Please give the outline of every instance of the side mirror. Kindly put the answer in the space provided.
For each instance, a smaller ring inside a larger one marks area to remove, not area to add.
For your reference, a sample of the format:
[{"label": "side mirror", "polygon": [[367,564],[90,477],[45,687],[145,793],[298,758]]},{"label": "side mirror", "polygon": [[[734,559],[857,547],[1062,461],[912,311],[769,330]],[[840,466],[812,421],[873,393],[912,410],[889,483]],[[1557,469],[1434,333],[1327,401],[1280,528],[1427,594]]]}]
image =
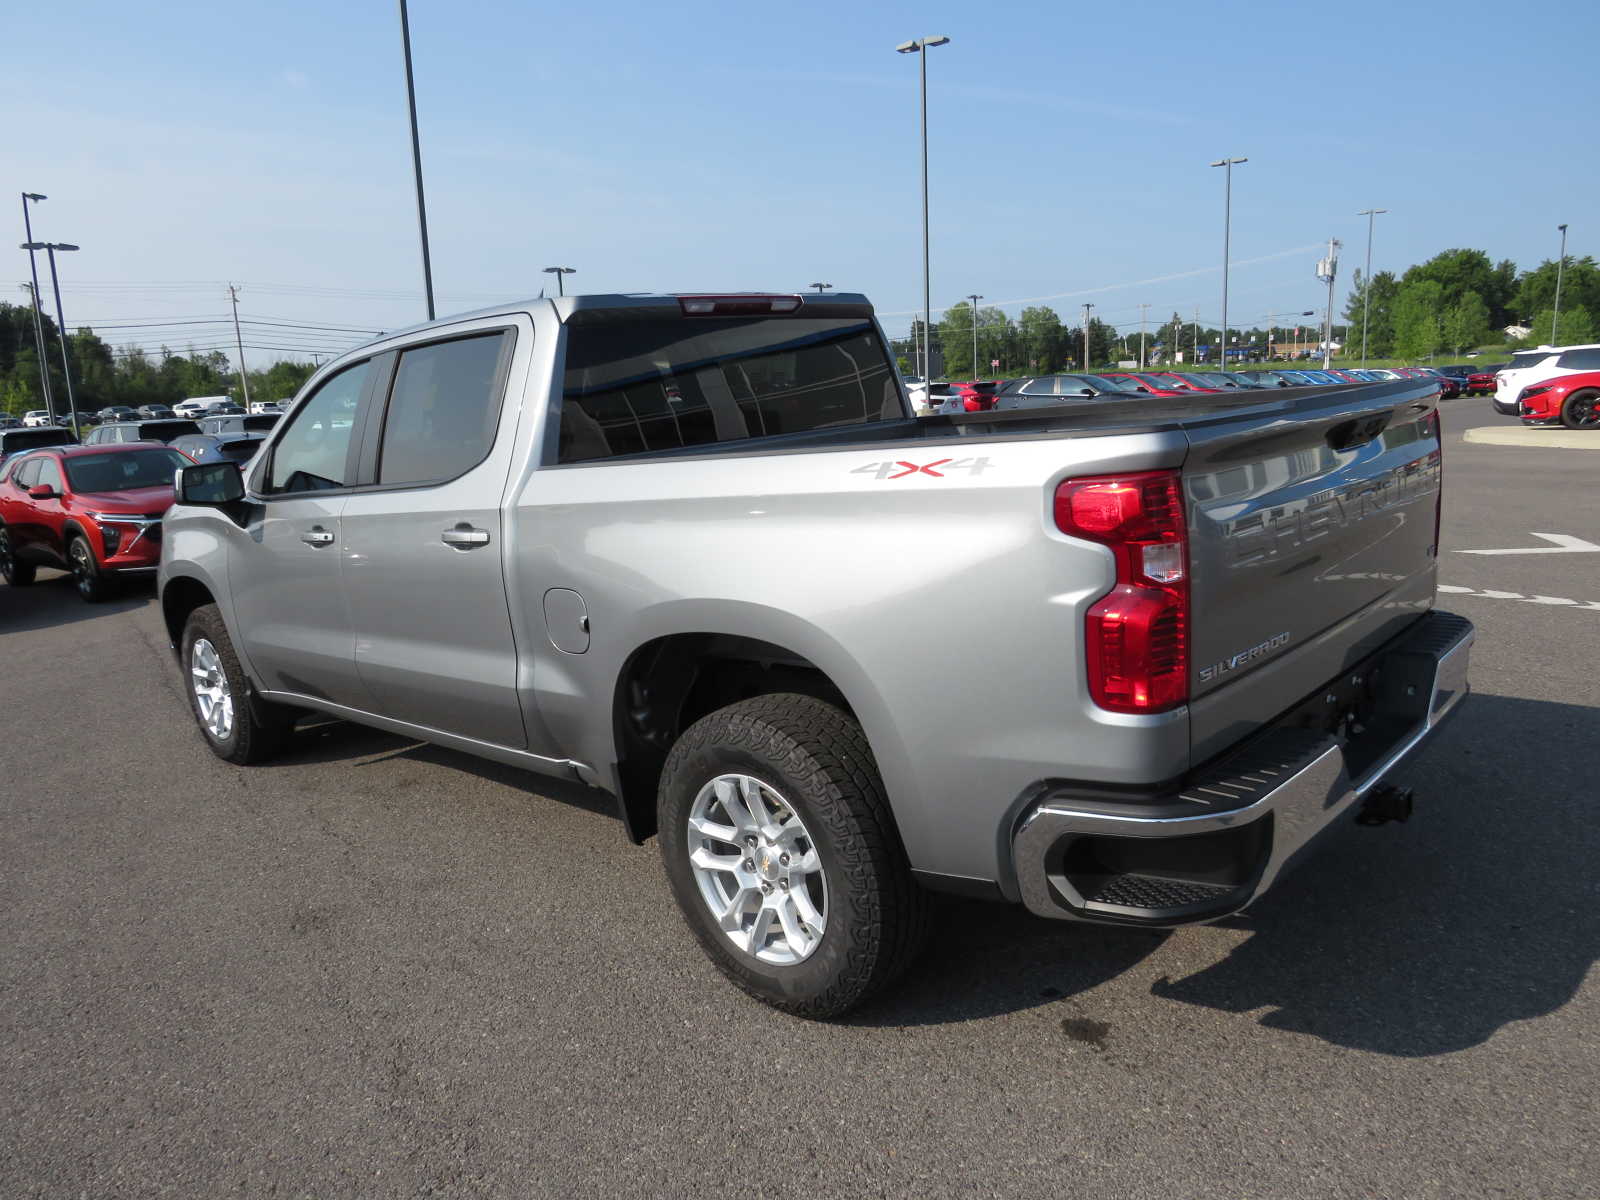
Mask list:
[{"label": "side mirror", "polygon": [[58,498],[59,494],[54,488],[47,484],[38,484],[28,488],[28,495],[30,499],[43,500]]},{"label": "side mirror", "polygon": [[176,501],[180,504],[218,506],[243,500],[245,493],[244,481],[238,465],[233,460],[214,463],[200,464],[179,468],[176,473],[175,484]]}]

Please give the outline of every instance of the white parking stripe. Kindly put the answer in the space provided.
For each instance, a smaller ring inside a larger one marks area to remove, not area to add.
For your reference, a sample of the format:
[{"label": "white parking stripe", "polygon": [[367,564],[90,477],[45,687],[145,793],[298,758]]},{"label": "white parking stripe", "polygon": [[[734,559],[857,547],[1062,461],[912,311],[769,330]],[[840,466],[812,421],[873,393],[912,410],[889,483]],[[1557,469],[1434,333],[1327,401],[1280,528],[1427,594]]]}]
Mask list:
[{"label": "white parking stripe", "polygon": [[1520,593],[1488,589],[1476,589],[1457,585],[1439,584],[1437,590],[1441,593],[1499,600],[1506,600],[1588,611],[1600,612],[1600,601],[1581,601],[1568,598],[1539,595],[1525,595]]}]

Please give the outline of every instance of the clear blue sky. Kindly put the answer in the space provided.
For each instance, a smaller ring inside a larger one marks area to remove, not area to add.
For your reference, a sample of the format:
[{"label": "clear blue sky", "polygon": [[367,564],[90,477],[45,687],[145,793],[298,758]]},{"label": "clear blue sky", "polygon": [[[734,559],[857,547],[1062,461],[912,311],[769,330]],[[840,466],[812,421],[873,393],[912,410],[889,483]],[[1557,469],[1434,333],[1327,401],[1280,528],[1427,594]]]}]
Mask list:
[{"label": "clear blue sky", "polygon": [[[976,290],[990,303],[1047,297],[1070,322],[1088,298],[1107,321],[1136,328],[1141,301],[1157,322],[1176,310],[1218,321],[1223,176],[1210,159],[1249,156],[1235,174],[1231,323],[1260,324],[1266,312],[1321,307],[1316,247],[1331,234],[1345,240],[1338,304],[1365,249],[1361,208],[1381,207],[1374,268],[1401,268],[1451,246],[1478,247],[1526,267],[1557,253],[1557,222],[1571,222],[1569,254],[1594,252],[1600,190],[1585,55],[1600,43],[1600,5],[1584,0],[1347,3],[1329,8],[1266,3],[1083,5],[1058,3],[562,3],[412,0],[411,17],[436,285],[442,313],[539,292],[549,264],[575,265],[582,291],[797,289],[816,279],[867,293],[897,332],[921,302],[916,60],[892,46],[922,33],[953,38],[929,57],[935,312]],[[22,241],[18,191],[45,191],[35,236],[83,244],[63,265],[68,324],[224,314],[226,280],[240,282],[242,313],[368,328],[396,328],[423,316],[396,5],[388,2],[118,3],[10,4],[0,23],[0,92],[9,116],[0,147],[7,227]],[[13,250],[4,298],[20,302],[27,257]]]}]

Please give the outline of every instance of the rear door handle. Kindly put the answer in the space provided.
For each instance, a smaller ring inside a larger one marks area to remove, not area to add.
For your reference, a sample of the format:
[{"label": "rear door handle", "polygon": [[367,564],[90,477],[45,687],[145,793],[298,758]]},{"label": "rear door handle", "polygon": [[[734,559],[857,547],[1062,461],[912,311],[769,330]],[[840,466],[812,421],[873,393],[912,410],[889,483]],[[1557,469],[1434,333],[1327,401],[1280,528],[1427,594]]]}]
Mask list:
[{"label": "rear door handle", "polygon": [[474,528],[462,523],[454,528],[443,531],[439,537],[445,544],[460,549],[467,549],[487,545],[490,541],[489,531]]},{"label": "rear door handle", "polygon": [[315,547],[325,546],[334,543],[335,535],[331,532],[324,530],[319,526],[315,526],[301,535],[301,540],[308,545]]}]

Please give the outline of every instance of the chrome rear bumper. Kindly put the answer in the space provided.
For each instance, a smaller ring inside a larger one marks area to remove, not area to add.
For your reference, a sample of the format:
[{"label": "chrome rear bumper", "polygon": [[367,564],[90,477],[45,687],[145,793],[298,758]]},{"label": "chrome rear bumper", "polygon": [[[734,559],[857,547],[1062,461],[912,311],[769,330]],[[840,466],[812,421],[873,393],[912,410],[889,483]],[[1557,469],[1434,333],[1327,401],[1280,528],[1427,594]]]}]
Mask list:
[{"label": "chrome rear bumper", "polygon": [[[1162,795],[1127,800],[1087,794],[1068,785],[1047,792],[1021,823],[1012,841],[1021,898],[1030,910],[1043,916],[1110,923],[1164,926],[1211,920],[1241,910],[1265,892],[1315,837],[1369,793],[1424,742],[1468,693],[1468,663],[1475,630],[1465,618],[1435,611],[1353,671],[1348,683],[1370,687],[1378,680],[1375,698],[1354,736],[1337,736],[1298,724],[1301,708],[1240,750]],[[1329,699],[1347,680],[1330,683]]]}]

